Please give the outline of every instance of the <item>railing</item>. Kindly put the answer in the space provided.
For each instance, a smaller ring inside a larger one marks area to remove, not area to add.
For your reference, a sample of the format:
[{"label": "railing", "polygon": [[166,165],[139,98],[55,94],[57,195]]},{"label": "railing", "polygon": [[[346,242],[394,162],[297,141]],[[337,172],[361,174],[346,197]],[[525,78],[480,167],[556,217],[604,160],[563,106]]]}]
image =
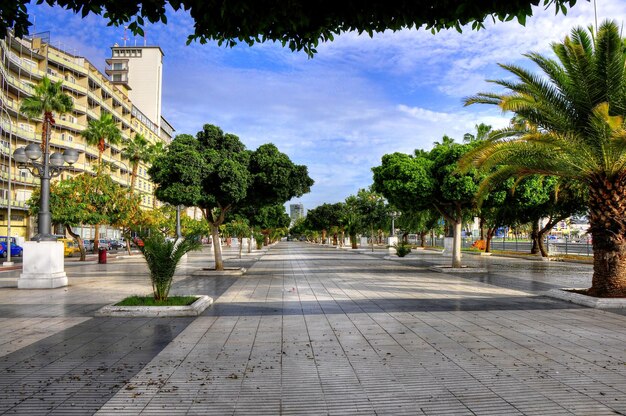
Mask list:
[{"label": "railing", "polygon": [[50,48],[48,50],[48,58],[62,65],[73,69],[80,73],[87,75],[87,69],[83,66],[72,61],[56,52],[54,49]]},{"label": "railing", "polygon": [[[17,208],[21,208],[26,210],[29,209],[29,205],[24,201],[20,201],[13,199],[11,201],[11,207]],[[8,207],[8,199],[4,199],[0,198],[0,206]]]},{"label": "railing", "polygon": [[[544,240],[545,247],[550,256],[563,255],[592,256],[593,250],[591,242],[586,237],[578,241],[573,241],[569,238],[555,240],[549,239]],[[504,251],[531,254],[532,242],[526,239],[496,237],[492,239],[490,249],[493,251]],[[424,244],[428,247],[436,247],[440,248],[444,247],[444,238],[427,236]],[[461,245],[463,249],[472,249],[474,242],[479,238],[473,237],[463,237]],[[408,242],[418,245],[421,243],[419,238],[416,239],[412,238]]]}]

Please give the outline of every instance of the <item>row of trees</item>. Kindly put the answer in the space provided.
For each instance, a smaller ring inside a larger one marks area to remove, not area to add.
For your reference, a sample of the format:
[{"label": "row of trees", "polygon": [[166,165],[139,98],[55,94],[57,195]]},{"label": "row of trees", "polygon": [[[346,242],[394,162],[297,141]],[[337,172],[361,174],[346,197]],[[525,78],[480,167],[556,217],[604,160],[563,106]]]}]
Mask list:
[{"label": "row of trees", "polygon": [[287,218],[282,205],[287,201],[308,192],[313,184],[306,166],[295,164],[273,144],[263,144],[255,150],[248,150],[236,135],[225,133],[217,126],[207,124],[194,136],[183,134],[176,137],[163,154],[155,158],[148,172],[157,187],[155,193],[159,200],[172,204],[199,207],[208,225],[213,243],[216,270],[223,270],[223,264],[220,240],[220,228],[228,219],[242,221],[247,220],[249,224],[263,231],[268,240],[274,230],[284,227]]},{"label": "row of trees", "polygon": [[[594,272],[589,294],[604,297],[626,297],[626,51],[619,27],[615,22],[604,22],[597,30],[577,28],[562,42],[552,44],[555,60],[532,52],[525,55],[543,71],[540,76],[515,65],[500,65],[514,77],[493,81],[505,89],[505,93],[480,93],[465,100],[467,105],[477,103],[494,105],[516,114],[508,127],[495,131],[479,125],[477,135],[466,135],[465,144],[457,143],[446,137],[430,151],[417,150],[411,155],[396,153],[383,156],[381,166],[374,167],[374,188],[400,209],[421,213],[424,217],[441,215],[454,227],[454,244],[453,267],[460,267],[460,226],[468,216],[478,216],[487,230],[487,241],[499,226],[531,222],[534,249],[546,252],[541,246],[543,235],[562,219],[577,213],[587,213],[593,242]],[[538,226],[540,217],[549,218],[544,228]]]},{"label": "row of trees", "polygon": [[362,234],[368,234],[373,243],[375,239],[382,240],[383,230],[389,230],[391,226],[389,213],[393,209],[386,202],[383,196],[371,190],[362,189],[355,195],[351,195],[343,202],[332,204],[326,203],[308,211],[306,217],[300,219],[290,228],[290,235],[297,237],[303,236],[310,241],[327,243],[332,236],[332,243],[342,245],[346,234],[350,239],[352,247],[357,249],[357,235]]},{"label": "row of trees", "polygon": [[[313,181],[308,175],[306,166],[296,165],[272,144],[264,144],[254,151],[246,149],[237,136],[225,133],[218,127],[207,124],[196,136],[178,135],[167,149],[160,143],[152,145],[140,133],[134,136],[122,151],[122,156],[129,160],[132,175],[129,190],[118,185],[107,174],[110,166],[101,159],[107,145],[120,143],[122,135],[111,114],[103,112],[99,119],[89,121],[88,126],[81,134],[88,144],[98,147],[98,162],[93,175],[86,173],[55,183],[51,190],[51,210],[53,223],[64,225],[68,233],[77,239],[81,252],[81,260],[85,259],[84,243],[71,227],[82,225],[93,225],[98,236],[100,224],[108,224],[122,228],[127,239],[133,230],[152,229],[172,232],[172,207],[159,210],[141,211],[139,198],[134,192],[138,168],[141,162],[152,163],[149,173],[156,186],[155,194],[162,201],[177,205],[200,207],[208,226],[206,232],[198,225],[183,218],[183,229],[187,224],[196,234],[210,234],[213,239],[216,269],[223,269],[220,240],[220,231],[237,236],[252,235],[255,229],[259,234],[257,239],[269,241],[278,238],[290,222],[282,204],[293,197],[300,196],[309,191]],[[53,83],[45,76],[32,96],[25,99],[21,106],[21,112],[31,118],[43,118],[42,147],[46,147],[54,120],[53,113],[62,114],[72,111],[73,102],[62,90],[62,82]],[[32,213],[37,214],[39,194],[35,193],[30,203]],[[94,242],[94,250],[98,249],[98,237]],[[224,228],[227,217],[233,220]]]}]

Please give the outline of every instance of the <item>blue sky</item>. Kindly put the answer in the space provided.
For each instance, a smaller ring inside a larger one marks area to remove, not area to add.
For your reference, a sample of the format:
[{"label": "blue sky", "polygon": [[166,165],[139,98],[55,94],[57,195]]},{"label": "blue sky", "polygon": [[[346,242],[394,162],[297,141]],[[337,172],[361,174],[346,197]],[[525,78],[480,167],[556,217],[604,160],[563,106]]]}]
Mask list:
[{"label": "blue sky", "polygon": [[[594,22],[593,4],[581,0],[566,15],[554,15],[554,9],[537,8],[524,28],[515,22],[488,24],[486,30],[445,31],[434,35],[427,31],[407,30],[377,34],[372,38],[349,33],[336,37],[334,42],[321,45],[314,59],[271,43],[252,46],[240,45],[231,49],[218,46],[214,43],[185,45],[187,36],[194,30],[191,18],[183,12],[168,14],[168,24],[146,27],[146,44],[159,46],[164,50],[163,113],[179,133],[195,134],[206,123],[218,125],[225,131],[238,135],[250,149],[271,141],[298,164],[305,164],[316,183],[310,193],[298,199],[307,210],[325,202],[339,202],[372,182],[371,167],[378,165],[383,154],[398,151],[410,153],[417,148],[428,149],[445,134],[460,141],[464,133],[474,131],[474,126],[482,122],[497,127],[505,125],[510,117],[491,107],[483,106],[462,107],[463,98],[481,91],[495,91],[485,80],[507,76],[495,63],[526,64],[521,54],[530,51],[549,53],[549,43],[560,40],[576,25],[588,26]],[[82,19],[62,9],[31,5],[29,11],[36,24],[35,31],[50,31],[52,44],[85,57],[102,70],[113,43],[123,44],[124,28],[107,27],[103,18],[92,16]],[[597,0],[598,19],[612,18],[623,24],[626,13],[626,0]],[[129,34],[128,45],[143,44],[143,38],[134,38]]]}]

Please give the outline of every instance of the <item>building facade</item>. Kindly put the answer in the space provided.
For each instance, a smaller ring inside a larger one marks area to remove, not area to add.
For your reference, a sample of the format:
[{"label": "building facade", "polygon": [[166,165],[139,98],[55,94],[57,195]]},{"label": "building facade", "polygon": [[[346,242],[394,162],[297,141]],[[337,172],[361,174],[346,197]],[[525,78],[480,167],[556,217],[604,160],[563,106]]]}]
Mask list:
[{"label": "building facade", "polygon": [[297,204],[290,204],[290,213],[291,223],[292,225],[299,219],[304,217],[305,215],[304,208],[303,204],[299,203],[295,203]]},{"label": "building facade", "polygon": [[[9,192],[7,180],[10,174],[12,179],[11,200],[11,235],[27,239],[36,233],[36,221],[28,216],[27,202],[40,181],[27,170],[17,168],[11,157],[12,152],[18,147],[41,142],[42,120],[30,120],[19,112],[21,102],[33,94],[35,87],[45,75],[55,82],[61,80],[63,91],[73,99],[74,107],[70,114],[56,115],[50,142],[50,153],[70,148],[76,149],[79,153],[79,159],[69,170],[65,170],[57,180],[85,172],[92,173],[98,157],[98,148],[87,145],[80,132],[86,129],[90,120],[98,119],[103,111],[112,114],[124,138],[120,145],[107,145],[102,159],[112,167],[110,177],[122,186],[130,186],[131,172],[129,161],[122,158],[121,154],[126,142],[139,132],[151,143],[162,141],[168,144],[174,131],[170,124],[166,122],[163,128],[159,96],[158,113],[150,116],[130,99],[131,83],[114,82],[83,57],[77,56],[50,45],[49,37],[39,36],[21,39],[9,35],[0,42],[0,235],[6,235]],[[145,209],[155,208],[159,205],[154,196],[154,186],[147,173],[148,165],[142,162],[139,166],[135,190],[141,197],[141,207]],[[103,227],[99,238],[114,238],[119,236],[119,230]],[[94,238],[92,227],[77,230],[85,238]],[[158,94],[162,93],[160,78],[158,84]]]}]

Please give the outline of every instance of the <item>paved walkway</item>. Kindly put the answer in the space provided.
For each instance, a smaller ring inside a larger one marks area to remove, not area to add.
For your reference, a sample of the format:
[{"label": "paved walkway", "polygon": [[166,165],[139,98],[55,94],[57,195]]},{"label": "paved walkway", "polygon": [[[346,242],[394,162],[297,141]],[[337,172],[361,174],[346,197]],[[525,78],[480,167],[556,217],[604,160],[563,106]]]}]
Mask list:
[{"label": "paved walkway", "polygon": [[360,254],[294,242],[278,244],[257,261],[243,260],[252,269],[242,277],[195,278],[188,273],[208,263],[204,254],[193,254],[177,276],[174,292],[208,294],[216,298],[215,305],[198,318],[92,318],[94,309],[130,294],[150,291],[145,266],[138,258],[105,265],[88,265],[72,267],[69,288],[44,291],[0,290],[0,414],[209,414],[276,415],[280,414],[449,415],[605,415],[626,414],[626,318],[620,314],[584,308],[538,296],[537,292],[553,285],[589,285],[590,266],[465,256],[466,263],[487,265],[488,274],[456,276],[427,271],[428,266],[448,261],[435,254],[422,253],[409,262],[382,260],[382,253]]}]

